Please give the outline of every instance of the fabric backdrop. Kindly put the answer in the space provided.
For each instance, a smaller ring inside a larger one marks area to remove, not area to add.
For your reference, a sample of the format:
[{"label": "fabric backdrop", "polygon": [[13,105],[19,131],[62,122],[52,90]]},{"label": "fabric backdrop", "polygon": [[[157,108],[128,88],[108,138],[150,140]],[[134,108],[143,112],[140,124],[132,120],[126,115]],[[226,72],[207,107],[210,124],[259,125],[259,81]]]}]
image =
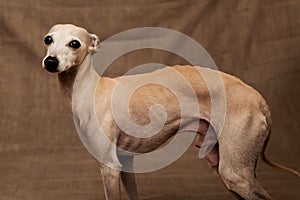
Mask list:
[{"label": "fabric backdrop", "polygon": [[[74,199],[104,199],[101,178],[97,163],[86,151],[80,141],[74,128],[71,115],[63,103],[58,87],[57,76],[43,71],[41,64],[45,51],[42,38],[51,26],[58,23],[71,23],[84,27],[91,32],[96,33],[102,40],[126,30],[142,27],[163,27],[179,31],[196,40],[208,51],[220,70],[235,75],[258,90],[266,99],[271,108],[273,123],[273,133],[267,153],[270,159],[300,171],[299,155],[300,151],[300,103],[300,2],[296,0],[229,0],[225,1],[205,0],[148,0],[104,0],[100,1],[62,0],[0,0],[0,156],[0,200]],[[186,154],[170,166],[159,171],[145,174],[139,174],[137,178],[140,195],[144,199],[234,199],[217,178],[210,173],[205,160],[198,160],[196,148],[191,147]],[[276,199],[300,199],[299,180],[290,175],[269,167],[260,162],[258,169],[258,178],[271,195]],[[180,64],[186,62],[172,54],[160,51],[140,50],[122,56],[109,67],[105,74],[112,77],[121,75],[136,65],[152,62],[162,63],[167,65]]]}]

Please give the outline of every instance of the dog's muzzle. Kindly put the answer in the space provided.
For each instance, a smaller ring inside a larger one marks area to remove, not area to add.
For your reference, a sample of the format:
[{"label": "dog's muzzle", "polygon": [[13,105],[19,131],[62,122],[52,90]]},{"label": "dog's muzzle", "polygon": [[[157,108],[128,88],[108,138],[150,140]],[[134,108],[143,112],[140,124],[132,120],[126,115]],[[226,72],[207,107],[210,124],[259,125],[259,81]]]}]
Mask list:
[{"label": "dog's muzzle", "polygon": [[48,56],[44,61],[44,65],[46,70],[53,73],[58,72],[58,68],[59,62],[57,58],[56,57]]}]

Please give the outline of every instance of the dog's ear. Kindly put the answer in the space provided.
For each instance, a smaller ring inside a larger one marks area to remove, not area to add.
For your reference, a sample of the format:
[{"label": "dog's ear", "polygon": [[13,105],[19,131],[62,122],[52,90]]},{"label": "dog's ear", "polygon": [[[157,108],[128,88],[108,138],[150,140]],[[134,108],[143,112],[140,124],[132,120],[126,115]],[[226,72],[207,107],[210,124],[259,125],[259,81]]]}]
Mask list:
[{"label": "dog's ear", "polygon": [[97,35],[93,34],[90,34],[89,37],[89,51],[93,53],[93,52],[97,52],[100,48],[100,40]]}]

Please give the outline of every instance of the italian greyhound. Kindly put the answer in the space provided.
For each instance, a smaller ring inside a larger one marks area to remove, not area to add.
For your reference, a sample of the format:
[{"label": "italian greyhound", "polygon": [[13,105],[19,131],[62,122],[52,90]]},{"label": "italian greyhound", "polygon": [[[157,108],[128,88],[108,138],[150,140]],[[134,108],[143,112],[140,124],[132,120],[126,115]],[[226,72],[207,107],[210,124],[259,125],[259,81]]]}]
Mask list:
[{"label": "italian greyhound", "polygon": [[[128,108],[131,119],[140,126],[144,126],[150,123],[149,109],[153,105],[158,104],[164,108],[166,116],[165,122],[157,134],[146,137],[135,137],[124,131],[114,119],[112,102],[114,88],[119,84],[126,89],[126,83],[119,77],[115,78],[99,77],[92,64],[92,54],[98,51],[100,47],[100,40],[95,34],[91,34],[83,28],[68,24],[59,24],[52,27],[43,39],[47,49],[47,54],[43,61],[43,68],[52,73],[57,73],[62,94],[71,109],[80,138],[91,155],[99,161],[104,187],[106,200],[120,200],[120,179],[130,199],[134,200],[138,199],[138,195],[134,173],[122,171],[122,166],[117,148],[130,152],[141,153],[150,152],[162,147],[172,137],[178,133],[183,116],[181,112],[179,103],[175,100],[176,96],[166,88],[158,84],[147,84],[140,87],[132,94]],[[171,76],[172,72],[178,74],[189,83],[196,97],[197,104],[201,112],[194,113],[189,116],[184,116],[186,122],[185,127],[193,126],[197,123],[196,130],[197,136],[195,140],[196,146],[201,147],[208,130],[213,124],[211,117],[212,101],[219,102],[221,89],[217,84],[208,88],[202,75],[213,78],[217,76],[221,77],[225,93],[226,107],[224,123],[216,144],[210,150],[206,155],[209,165],[218,175],[224,183],[228,190],[239,198],[251,200],[266,199],[272,199],[270,195],[266,192],[256,178],[255,172],[257,161],[260,155],[263,161],[272,166],[282,169],[300,177],[298,172],[272,162],[267,159],[264,153],[271,134],[271,115],[267,103],[258,92],[235,77],[219,71],[200,67],[178,66],[168,67],[140,75],[133,75],[126,78],[127,82],[133,85],[145,79],[153,80],[164,79],[170,79],[180,93],[188,100],[192,95],[185,89],[177,76]],[[130,163],[134,162],[131,155],[125,161]]]}]

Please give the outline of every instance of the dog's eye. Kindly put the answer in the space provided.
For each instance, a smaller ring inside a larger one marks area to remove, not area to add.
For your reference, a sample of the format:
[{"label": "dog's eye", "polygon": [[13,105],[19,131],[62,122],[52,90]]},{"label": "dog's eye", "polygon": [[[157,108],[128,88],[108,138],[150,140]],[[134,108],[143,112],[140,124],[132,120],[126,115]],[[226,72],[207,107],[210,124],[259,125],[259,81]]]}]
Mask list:
[{"label": "dog's eye", "polygon": [[80,42],[76,40],[72,40],[69,44],[69,48],[70,47],[74,49],[78,49],[81,45]]},{"label": "dog's eye", "polygon": [[46,45],[50,45],[53,41],[52,37],[51,36],[47,36],[44,38],[44,42]]}]

